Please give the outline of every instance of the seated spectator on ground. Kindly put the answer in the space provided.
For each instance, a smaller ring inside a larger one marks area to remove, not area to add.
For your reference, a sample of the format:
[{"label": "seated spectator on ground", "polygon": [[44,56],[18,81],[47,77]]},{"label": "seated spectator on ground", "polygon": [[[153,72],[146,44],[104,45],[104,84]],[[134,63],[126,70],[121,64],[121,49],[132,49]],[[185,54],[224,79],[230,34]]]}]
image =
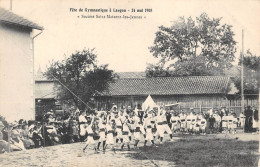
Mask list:
[{"label": "seated spectator on ground", "polygon": [[22,140],[26,149],[34,148],[35,146],[34,142],[30,139],[29,135],[29,131],[28,126],[25,122],[22,126],[21,136],[21,140]]},{"label": "seated spectator on ground", "polygon": [[58,137],[57,131],[55,125],[56,122],[49,122],[49,124],[50,125],[46,126],[48,134],[48,138],[49,137],[53,144],[59,144],[60,142],[59,135]]},{"label": "seated spectator on ground", "polygon": [[20,135],[18,127],[18,123],[15,122],[14,124],[13,122],[11,134],[11,138],[10,142],[11,146],[10,146],[12,151],[18,151],[25,150],[24,144],[20,138]]},{"label": "seated spectator on ground", "polygon": [[28,131],[31,131],[32,135],[31,134],[32,138],[32,139],[35,144],[35,148],[37,148],[43,146],[43,138],[41,132],[41,128],[42,128],[40,123],[36,124],[38,125],[34,125],[34,124],[29,127],[32,128]]}]

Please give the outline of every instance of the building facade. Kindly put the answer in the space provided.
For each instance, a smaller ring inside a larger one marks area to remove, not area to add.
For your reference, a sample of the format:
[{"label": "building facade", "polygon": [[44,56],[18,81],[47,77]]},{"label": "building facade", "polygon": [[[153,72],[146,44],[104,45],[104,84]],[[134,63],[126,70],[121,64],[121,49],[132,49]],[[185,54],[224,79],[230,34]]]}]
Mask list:
[{"label": "building facade", "polygon": [[[123,106],[131,106],[132,108],[138,105],[141,105],[150,94],[157,105],[165,105],[179,103],[178,107],[174,109],[177,110],[189,111],[192,107],[196,113],[198,112],[212,108],[219,109],[223,107],[228,108],[232,110],[237,113],[241,112],[241,101],[239,95],[236,94],[237,91],[229,77],[223,76],[190,76],[188,77],[162,77],[148,78],[144,77],[132,78],[127,77],[125,78],[120,78],[109,84],[108,90],[101,95],[95,97],[96,101],[96,105],[98,109],[109,109],[112,103],[116,104],[120,108]],[[258,98],[251,99],[245,98],[245,105],[251,105],[258,106]]]},{"label": "building facade", "polygon": [[34,48],[33,44],[34,36],[33,31],[34,29],[42,31],[44,28],[24,18],[17,15],[12,12],[2,8],[0,8],[0,75],[0,113],[8,120],[12,121],[22,119],[28,120],[35,119],[34,91]]}]

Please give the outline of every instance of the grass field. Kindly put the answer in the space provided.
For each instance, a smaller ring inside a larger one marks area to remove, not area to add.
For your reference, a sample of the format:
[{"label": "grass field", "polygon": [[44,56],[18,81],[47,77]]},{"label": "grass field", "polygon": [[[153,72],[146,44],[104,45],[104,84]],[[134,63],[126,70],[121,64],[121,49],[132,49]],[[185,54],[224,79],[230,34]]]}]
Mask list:
[{"label": "grass field", "polygon": [[234,139],[227,139],[211,137],[203,136],[191,136],[187,135],[189,136],[184,136],[176,142],[166,142],[158,147],[140,147],[140,153],[131,154],[132,158],[141,159],[160,160],[173,161],[178,166],[192,166],[196,167],[215,166],[239,167],[242,166],[258,166],[258,162],[259,156],[257,153],[259,144],[258,141],[242,141]]}]

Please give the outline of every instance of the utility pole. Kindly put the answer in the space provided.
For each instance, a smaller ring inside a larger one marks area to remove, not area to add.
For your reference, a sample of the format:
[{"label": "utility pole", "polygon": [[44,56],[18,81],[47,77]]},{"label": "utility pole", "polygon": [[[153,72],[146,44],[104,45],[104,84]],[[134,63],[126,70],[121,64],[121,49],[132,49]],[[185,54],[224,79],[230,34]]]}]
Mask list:
[{"label": "utility pole", "polygon": [[10,11],[12,11],[12,0],[10,0]]},{"label": "utility pole", "polygon": [[242,110],[240,111],[244,112],[244,67],[243,63],[244,59],[244,31],[242,28],[242,47],[241,62],[241,102]]}]

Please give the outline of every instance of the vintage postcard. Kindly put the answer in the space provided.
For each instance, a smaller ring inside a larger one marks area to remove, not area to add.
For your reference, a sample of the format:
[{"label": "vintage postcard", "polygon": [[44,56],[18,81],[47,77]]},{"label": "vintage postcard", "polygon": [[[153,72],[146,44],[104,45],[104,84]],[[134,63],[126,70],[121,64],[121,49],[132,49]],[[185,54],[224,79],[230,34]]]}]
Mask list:
[{"label": "vintage postcard", "polygon": [[259,129],[260,59],[260,0],[222,0],[218,1],[200,0],[195,1],[187,0],[150,0],[144,1],[130,0],[0,0],[0,160],[1,166],[116,166],[240,166],[259,166]]}]

